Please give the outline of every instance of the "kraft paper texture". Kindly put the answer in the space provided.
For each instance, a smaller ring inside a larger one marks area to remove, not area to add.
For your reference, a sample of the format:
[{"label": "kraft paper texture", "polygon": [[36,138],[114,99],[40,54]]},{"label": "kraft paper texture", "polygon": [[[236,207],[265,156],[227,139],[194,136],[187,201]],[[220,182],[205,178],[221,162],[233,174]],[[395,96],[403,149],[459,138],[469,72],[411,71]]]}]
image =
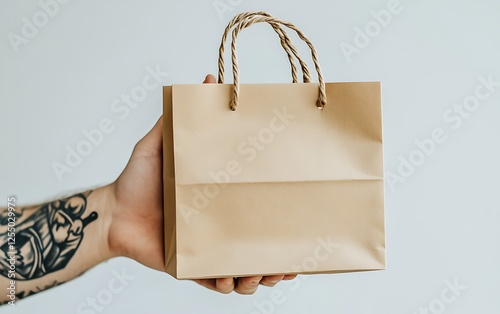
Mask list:
[{"label": "kraft paper texture", "polygon": [[292,273],[334,273],[385,269],[383,154],[380,82],[326,83],[327,104],[323,110],[316,108],[318,84],[240,84],[240,97],[236,111],[228,110],[234,86],[228,84],[173,85],[164,87],[164,153],[165,271],[179,279],[235,277]]}]

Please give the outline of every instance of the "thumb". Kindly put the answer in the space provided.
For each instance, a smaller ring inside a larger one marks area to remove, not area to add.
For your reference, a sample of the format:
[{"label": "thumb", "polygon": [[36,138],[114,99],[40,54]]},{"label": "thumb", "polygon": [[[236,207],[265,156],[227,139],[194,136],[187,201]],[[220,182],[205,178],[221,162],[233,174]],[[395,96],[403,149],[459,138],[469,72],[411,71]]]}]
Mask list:
[{"label": "thumb", "polygon": [[[156,156],[161,155],[162,151],[163,129],[163,114],[158,120],[153,128],[139,141],[134,150],[133,157],[145,157]],[[204,84],[206,83],[211,84],[216,83],[216,78],[211,74],[207,74],[203,82]]]},{"label": "thumb", "polygon": [[204,82],[203,80],[204,85],[206,83],[211,84],[216,83],[216,79],[215,78],[212,74],[208,74],[209,75],[206,75]]},{"label": "thumb", "polygon": [[162,154],[163,126],[163,114],[158,120],[154,126],[137,144],[134,150],[133,157],[147,157],[158,156]]}]

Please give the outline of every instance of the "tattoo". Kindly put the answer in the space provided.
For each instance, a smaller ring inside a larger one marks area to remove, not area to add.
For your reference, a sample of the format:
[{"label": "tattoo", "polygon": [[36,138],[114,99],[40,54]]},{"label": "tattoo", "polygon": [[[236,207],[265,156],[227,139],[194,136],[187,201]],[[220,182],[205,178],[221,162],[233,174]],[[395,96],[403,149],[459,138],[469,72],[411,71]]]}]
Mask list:
[{"label": "tattoo", "polygon": [[53,281],[51,284],[46,285],[42,287],[36,286],[35,289],[31,290],[31,289],[27,291],[23,291],[17,294],[18,299],[21,299],[48,289],[58,286],[64,283],[64,282]]},{"label": "tattoo", "polygon": [[[64,282],[53,281],[53,282],[49,284],[42,287],[38,286],[34,286],[36,287],[27,291],[23,291],[19,293],[16,293],[16,299],[19,300],[24,298],[38,293],[43,291],[60,285],[64,283]],[[2,302],[1,301],[0,305],[3,305],[13,301],[7,300]]]},{"label": "tattoo", "polygon": [[[16,231],[16,241],[15,245],[17,252],[16,269],[16,280],[29,280],[39,278],[64,268],[72,258],[82,241],[84,228],[98,218],[97,212],[94,211],[84,218],[82,217],[87,207],[87,198],[91,192],[85,192],[66,198],[47,203],[35,208],[23,208],[20,215],[15,216],[17,220]],[[7,216],[3,212],[0,216],[0,257],[0,274],[8,278],[9,265],[5,261],[9,250],[9,246],[7,242],[7,234],[6,230],[8,222]],[[37,292],[20,292],[23,297]],[[52,285],[59,284],[55,281]]]}]

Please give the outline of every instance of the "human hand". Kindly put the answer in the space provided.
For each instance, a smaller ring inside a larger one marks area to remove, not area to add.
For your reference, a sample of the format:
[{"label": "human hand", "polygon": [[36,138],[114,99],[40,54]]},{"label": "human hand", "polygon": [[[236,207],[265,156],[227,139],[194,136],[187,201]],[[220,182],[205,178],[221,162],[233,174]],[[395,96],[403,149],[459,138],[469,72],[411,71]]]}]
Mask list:
[{"label": "human hand", "polygon": [[[126,167],[118,179],[110,185],[111,196],[110,200],[112,211],[112,220],[109,233],[109,246],[115,256],[125,256],[133,259],[153,269],[164,271],[165,263],[164,257],[163,224],[162,149],[163,127],[163,120],[161,116],[153,128],[135,147],[131,157]],[[259,284],[273,286],[281,280],[291,280],[297,275],[276,275],[274,276],[258,276],[235,278],[201,279],[194,281],[209,289],[224,293],[236,292],[242,294],[251,294],[255,292]],[[216,83],[215,76],[207,75],[203,83]]]}]

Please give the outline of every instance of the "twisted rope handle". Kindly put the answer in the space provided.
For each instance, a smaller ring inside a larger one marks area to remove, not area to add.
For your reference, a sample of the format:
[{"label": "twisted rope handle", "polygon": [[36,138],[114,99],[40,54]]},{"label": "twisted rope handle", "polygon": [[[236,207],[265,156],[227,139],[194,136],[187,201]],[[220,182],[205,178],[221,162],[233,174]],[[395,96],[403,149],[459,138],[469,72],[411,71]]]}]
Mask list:
[{"label": "twisted rope handle", "polygon": [[[295,64],[294,57],[298,59],[302,70],[304,83],[308,83],[311,81],[308,67],[301,57],[287,34],[278,23],[269,23],[280,38],[280,43],[286,52],[291,65],[291,71],[293,83],[297,83],[297,69]],[[224,57],[225,43],[232,27],[244,20],[253,16],[263,16],[273,18],[270,14],[261,11],[259,12],[250,12],[242,13],[233,18],[226,27],[223,34],[219,50],[218,71],[218,83],[224,83]]]},{"label": "twisted rope handle", "polygon": [[319,85],[318,99],[316,105],[319,109],[323,109],[327,102],[325,85],[319,64],[316,51],[314,47],[307,37],[294,24],[272,17],[261,15],[253,15],[243,20],[234,28],[232,33],[231,52],[232,58],[233,80],[234,89],[233,96],[230,106],[231,111],[235,111],[238,103],[239,93],[239,77],[238,62],[236,54],[236,38],[241,30],[255,23],[265,22],[279,24],[283,25],[295,31],[301,40],[303,40],[310,48],[312,57],[318,77]]}]

